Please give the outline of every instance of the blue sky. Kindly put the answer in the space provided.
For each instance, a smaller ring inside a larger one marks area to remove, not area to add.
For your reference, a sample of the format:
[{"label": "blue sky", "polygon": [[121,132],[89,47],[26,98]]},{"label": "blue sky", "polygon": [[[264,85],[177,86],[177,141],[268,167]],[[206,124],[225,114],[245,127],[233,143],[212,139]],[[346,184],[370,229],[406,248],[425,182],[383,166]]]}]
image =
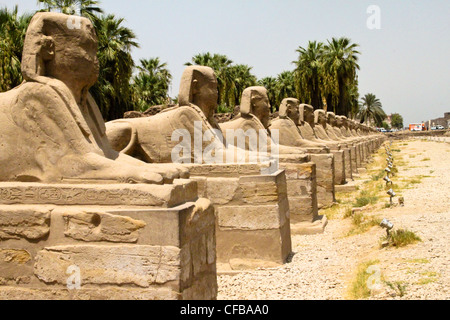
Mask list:
[{"label": "blue sky", "polygon": [[[359,45],[361,51],[359,76],[360,94],[373,93],[380,99],[387,113],[398,112],[405,118],[405,124],[442,117],[444,112],[450,112],[450,1],[446,0],[304,0],[126,0],[102,0],[101,7],[107,12],[125,18],[125,25],[134,30],[141,46],[132,53],[136,61],[142,58],[158,57],[167,64],[174,78],[170,96],[177,96],[184,63],[197,53],[208,52],[225,54],[236,63],[250,65],[256,77],[275,76],[283,71],[293,69],[292,61],[297,57],[296,49],[311,40],[325,41],[333,37],[346,36]],[[20,12],[38,9],[37,0],[0,0],[0,6],[10,8],[18,3]],[[370,30],[366,23],[370,15],[366,10],[371,4],[380,7],[381,28]]]}]

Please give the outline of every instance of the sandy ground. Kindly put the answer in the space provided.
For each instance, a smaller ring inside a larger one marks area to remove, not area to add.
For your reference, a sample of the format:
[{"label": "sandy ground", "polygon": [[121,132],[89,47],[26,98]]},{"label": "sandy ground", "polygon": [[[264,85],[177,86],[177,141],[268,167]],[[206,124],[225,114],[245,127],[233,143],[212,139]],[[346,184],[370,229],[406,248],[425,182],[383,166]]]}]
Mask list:
[{"label": "sandy ground", "polygon": [[[398,158],[403,158],[398,175],[392,179],[413,178],[422,175],[422,182],[402,191],[405,202],[405,207],[397,206],[393,208],[380,207],[373,213],[382,218],[387,218],[398,228],[411,230],[421,238],[422,242],[399,248],[380,248],[380,238],[386,234],[385,230],[377,226],[362,234],[350,236],[346,235],[351,227],[351,220],[340,217],[330,220],[324,234],[309,236],[293,236],[292,241],[294,254],[291,262],[274,269],[264,269],[241,273],[235,276],[223,275],[218,277],[219,291],[218,300],[238,299],[243,300],[298,300],[351,299],[348,293],[356,274],[359,265],[368,261],[377,261],[370,273],[378,286],[372,292],[370,299],[398,299],[443,300],[450,299],[449,287],[450,283],[450,241],[450,144],[415,140],[394,143],[393,148],[399,149]],[[389,286],[388,283],[401,285],[402,290]],[[357,183],[362,184],[369,176],[362,176]]]}]

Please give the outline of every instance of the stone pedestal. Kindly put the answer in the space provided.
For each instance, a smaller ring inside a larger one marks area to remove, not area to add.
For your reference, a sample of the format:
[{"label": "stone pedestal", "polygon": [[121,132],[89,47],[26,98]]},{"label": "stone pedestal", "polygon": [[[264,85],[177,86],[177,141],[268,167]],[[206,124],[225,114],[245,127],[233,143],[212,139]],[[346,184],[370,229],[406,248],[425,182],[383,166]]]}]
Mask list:
[{"label": "stone pedestal", "polygon": [[[310,154],[312,160],[316,165],[317,194],[317,202],[318,208],[321,208],[331,206],[335,201],[335,157],[331,153],[329,154]],[[342,161],[338,163],[342,165]],[[313,217],[313,221],[314,219],[317,217]]]},{"label": "stone pedestal", "polygon": [[278,171],[272,174],[262,174],[261,170],[268,165],[262,164],[217,164],[215,165],[190,165],[191,179],[196,180],[199,186],[199,195],[206,197],[214,204],[216,215],[217,263],[218,271],[250,269],[260,267],[279,265],[285,263],[291,251],[290,214],[286,178],[285,171]]},{"label": "stone pedestal", "polygon": [[364,165],[364,153],[363,151],[364,147],[364,143],[362,142],[358,144],[358,168],[362,168]]},{"label": "stone pedestal", "polygon": [[[346,179],[345,172],[345,164],[346,160],[345,157],[344,150],[331,150],[332,154],[334,155],[335,171],[335,176],[334,183],[337,185],[345,184]],[[324,206],[332,205],[328,203]]]},{"label": "stone pedestal", "polygon": [[351,153],[352,155],[351,149],[351,145],[349,145],[349,147],[345,149],[344,150],[345,164],[345,174],[346,182],[349,181],[351,181],[353,179],[352,174],[352,162]]},{"label": "stone pedestal", "polygon": [[207,199],[198,199],[196,182],[188,180],[177,180],[171,185],[102,185],[64,184],[48,185],[33,183],[0,183],[0,299],[121,299],[159,300],[164,299],[215,299],[217,295],[215,225],[214,208]]},{"label": "stone pedestal", "polygon": [[294,216],[303,221],[313,221],[318,214],[316,172],[316,166],[314,162],[308,162],[304,163],[281,163],[280,167],[285,170],[287,183],[287,192],[291,217]]},{"label": "stone pedestal", "polygon": [[352,147],[350,148],[351,156],[352,168],[351,166],[352,172],[352,179],[354,178],[353,175],[354,174],[358,174],[358,162],[359,164],[358,155],[358,150],[359,148],[357,143],[354,143]]}]

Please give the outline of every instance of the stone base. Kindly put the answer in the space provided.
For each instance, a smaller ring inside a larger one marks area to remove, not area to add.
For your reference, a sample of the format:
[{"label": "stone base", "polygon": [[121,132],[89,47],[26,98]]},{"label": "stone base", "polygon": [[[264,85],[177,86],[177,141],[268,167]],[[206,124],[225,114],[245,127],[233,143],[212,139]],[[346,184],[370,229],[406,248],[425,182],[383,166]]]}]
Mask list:
[{"label": "stone base", "polygon": [[358,157],[358,150],[359,148],[357,144],[355,143],[350,149],[351,166],[352,174],[352,180],[354,179],[353,174],[357,174],[358,172],[358,162],[359,164]]},{"label": "stone base", "polygon": [[272,174],[260,174],[264,164],[226,164],[222,165],[190,165],[191,178],[199,183],[199,195],[209,199],[214,205],[216,213],[217,264],[219,269],[232,270],[232,268],[255,268],[270,264],[284,264],[291,251],[290,222],[290,214],[285,171],[278,171]]},{"label": "stone base", "polygon": [[[289,203],[289,208],[291,216],[294,216],[301,220],[310,221],[314,220],[318,214],[318,196],[319,198],[317,180],[317,165],[313,162],[307,162],[305,163],[281,163],[280,167],[285,170],[287,183],[287,192]],[[324,188],[320,188],[321,193],[319,194],[323,197],[331,197],[334,193],[334,189],[330,192]]]},{"label": "stone base", "polygon": [[299,221],[301,222],[292,222],[291,225],[291,233],[294,235],[312,235],[319,234],[323,233],[328,223],[328,220],[326,216],[318,216],[316,220],[313,222]]},{"label": "stone base", "polygon": [[363,175],[367,173],[367,169],[365,168],[358,168],[359,174],[359,175]]},{"label": "stone base", "polygon": [[344,184],[346,180],[345,173],[345,160],[346,162],[344,151],[342,150],[332,150],[331,152],[333,153],[334,157],[335,174],[334,181],[335,185],[339,185]]},{"label": "stone base", "polygon": [[232,259],[226,264],[222,264],[218,263],[217,266],[218,271],[217,272],[218,275],[237,275],[243,272],[255,270],[260,269],[266,269],[277,268],[283,265],[281,264],[270,261],[265,260],[251,259]]},{"label": "stone base", "polygon": [[357,191],[358,187],[358,185],[353,183],[346,183],[348,184],[336,186],[336,193],[348,193],[352,192]]},{"label": "stone base", "polygon": [[352,168],[352,161],[351,154],[352,154],[351,150],[351,146],[348,148],[344,149],[345,163],[345,177],[346,181],[350,181],[353,179],[352,176],[353,171]]},{"label": "stone base", "polygon": [[335,201],[335,163],[333,154],[311,154],[311,160],[316,164],[317,190],[317,198],[318,208],[320,209],[324,207],[332,205]]},{"label": "stone base", "polygon": [[[62,198],[56,199],[58,194],[64,194],[67,186],[54,186],[18,183],[16,188],[11,184],[0,184],[1,195],[0,218],[0,299],[31,299],[35,300],[62,299],[141,299],[145,300],[178,299],[216,299],[217,293],[215,242],[215,221],[214,208],[208,200],[183,201],[197,193],[195,181],[183,180],[170,185],[158,186],[132,185],[136,192],[145,190],[149,191],[149,206],[142,205],[143,198],[132,205],[109,205],[108,200],[94,199],[102,205],[85,204],[93,197],[71,198],[71,206],[61,205]],[[102,190],[126,190],[130,185],[99,185],[93,189],[103,196]],[[26,204],[3,204],[12,201],[11,194],[4,190],[16,190]],[[153,199],[165,199],[166,208],[159,206]],[[130,197],[134,199],[136,194],[127,193],[120,201],[128,201]],[[72,185],[73,190],[86,190],[84,185]],[[24,201],[33,195],[37,195],[34,200]],[[173,206],[169,204],[179,202],[185,203]],[[40,204],[31,204],[40,200]]]}]

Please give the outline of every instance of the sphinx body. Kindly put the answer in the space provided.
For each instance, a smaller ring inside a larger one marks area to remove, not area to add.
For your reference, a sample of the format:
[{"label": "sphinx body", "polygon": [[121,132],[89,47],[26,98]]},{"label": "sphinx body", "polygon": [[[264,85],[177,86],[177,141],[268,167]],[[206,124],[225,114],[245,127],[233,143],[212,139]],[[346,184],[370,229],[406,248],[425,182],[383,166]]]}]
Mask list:
[{"label": "sphinx body", "polygon": [[336,116],[335,118],[336,120],[334,129],[337,135],[342,138],[354,142],[359,142],[362,140],[352,136],[349,129],[349,120],[347,117],[343,116]]},{"label": "sphinx body", "polygon": [[[187,143],[191,146],[189,155],[186,155],[187,159],[186,163],[195,163],[193,147],[195,135],[195,123],[200,124],[200,134],[207,131],[212,131],[213,127],[204,117],[202,111],[196,106],[191,104],[187,106],[179,106],[167,109],[160,113],[151,117],[146,118],[124,119],[117,120],[107,123],[107,135],[113,146],[117,150],[141,160],[151,163],[172,163],[172,151],[179,143],[178,139],[172,140],[174,132],[183,132],[180,130],[186,130],[190,139]],[[221,143],[220,139],[214,139],[208,143],[202,140],[202,150],[212,143]]]},{"label": "sphinx body", "polygon": [[111,148],[105,133],[105,125],[97,105],[88,92],[89,88],[96,82],[98,73],[97,40],[92,24],[88,19],[80,18],[80,29],[72,30],[66,27],[68,18],[65,14],[47,13],[40,13],[35,15],[30,23],[25,39],[22,66],[22,72],[25,80],[23,84],[16,88],[0,95],[0,135],[2,139],[0,162],[2,166],[0,177],[2,181],[54,182],[83,180],[93,182],[131,182],[158,183],[169,182],[178,177],[188,175],[187,171],[179,167],[170,168],[161,166],[141,167],[142,163],[130,157],[118,153]]},{"label": "sphinx body", "polygon": [[320,139],[325,141],[329,141],[333,142],[334,141],[338,143],[339,143],[340,148],[344,146],[344,144],[338,142],[338,140],[334,133],[330,132],[327,131],[327,125],[328,127],[327,118],[327,113],[323,110],[315,110],[314,113],[314,123],[315,121],[314,129],[316,136]]},{"label": "sphinx body", "polygon": [[300,115],[299,120],[297,127],[298,127],[303,138],[309,141],[316,143],[322,144],[326,146],[332,150],[340,150],[341,146],[338,142],[330,140],[328,136],[324,135],[320,135],[325,139],[320,138],[316,129],[315,115],[313,106],[305,104],[301,104],[299,107],[299,111]]},{"label": "sphinx body", "polygon": [[324,124],[324,128],[326,133],[331,140],[340,142],[344,147],[348,148],[349,146],[349,142],[341,137],[339,133],[341,133],[334,129],[336,125],[336,118],[335,114],[331,112],[327,112],[325,115],[326,117],[326,121]]},{"label": "sphinx body", "polygon": [[317,131],[317,125],[315,121],[315,116],[314,109],[312,106],[305,104],[300,104],[299,109],[300,116],[297,126],[303,138],[306,140],[323,145],[329,148],[334,157],[334,184],[339,185],[345,183],[345,171],[344,152],[342,147],[339,142],[330,140],[328,136],[324,135],[319,136],[320,132]]},{"label": "sphinx body", "polygon": [[260,162],[268,161],[271,157],[267,154],[253,153],[226,143],[226,135],[215,121],[214,114],[217,107],[217,80],[213,71],[210,67],[192,66],[185,69],[180,85],[179,104],[175,107],[166,109],[156,115],[144,118],[124,119],[108,122],[106,126],[108,139],[115,150],[150,163],[171,163],[175,161],[173,152],[180,143],[180,139],[186,137],[188,141],[181,142],[186,148],[188,154],[183,154],[177,161],[190,164],[194,163],[201,164],[210,158],[204,159],[202,152],[206,150],[213,150],[215,163]]},{"label": "sphinx body", "polygon": [[[309,158],[304,149],[290,146],[282,144],[278,141],[273,141],[271,132],[269,128],[270,106],[267,95],[267,90],[263,87],[251,87],[244,90],[241,101],[241,105],[240,114],[233,120],[220,124],[222,131],[231,130],[235,131],[240,130],[244,132],[254,132],[258,134],[258,145],[253,146],[247,141],[245,146],[246,150],[257,151],[253,149],[264,149],[265,146],[259,145],[259,141],[268,141],[267,148],[272,156],[277,157],[281,160],[289,160],[304,162],[309,161]],[[277,151],[278,155],[271,152],[271,146],[277,145]]]},{"label": "sphinx body", "polygon": [[288,146],[303,148],[305,150],[309,153],[329,153],[329,148],[324,144],[317,142],[309,141],[303,138],[298,127],[300,119],[299,104],[300,106],[299,100],[292,98],[287,98],[282,101],[279,113],[279,117],[271,122],[270,129],[278,130],[280,133],[280,144]]},{"label": "sphinx body", "polygon": [[349,129],[348,128],[348,133],[349,137],[359,142],[359,146],[360,166],[366,161],[370,153],[369,147],[370,143],[370,139],[369,139],[361,134],[360,127],[359,123],[353,120],[348,120],[346,121]]},{"label": "sphinx body", "polygon": [[366,161],[370,154],[374,152],[377,147],[376,139],[368,133],[371,131],[369,127],[362,125],[357,125],[360,130],[360,136],[356,137],[352,136],[352,135],[349,129],[351,123],[355,123],[351,121],[344,116],[337,116],[333,113],[329,112],[328,115],[328,121],[327,131],[333,131],[338,140],[347,142],[348,147],[352,149],[352,158],[354,152],[357,157],[357,165],[361,166],[361,163]]}]

